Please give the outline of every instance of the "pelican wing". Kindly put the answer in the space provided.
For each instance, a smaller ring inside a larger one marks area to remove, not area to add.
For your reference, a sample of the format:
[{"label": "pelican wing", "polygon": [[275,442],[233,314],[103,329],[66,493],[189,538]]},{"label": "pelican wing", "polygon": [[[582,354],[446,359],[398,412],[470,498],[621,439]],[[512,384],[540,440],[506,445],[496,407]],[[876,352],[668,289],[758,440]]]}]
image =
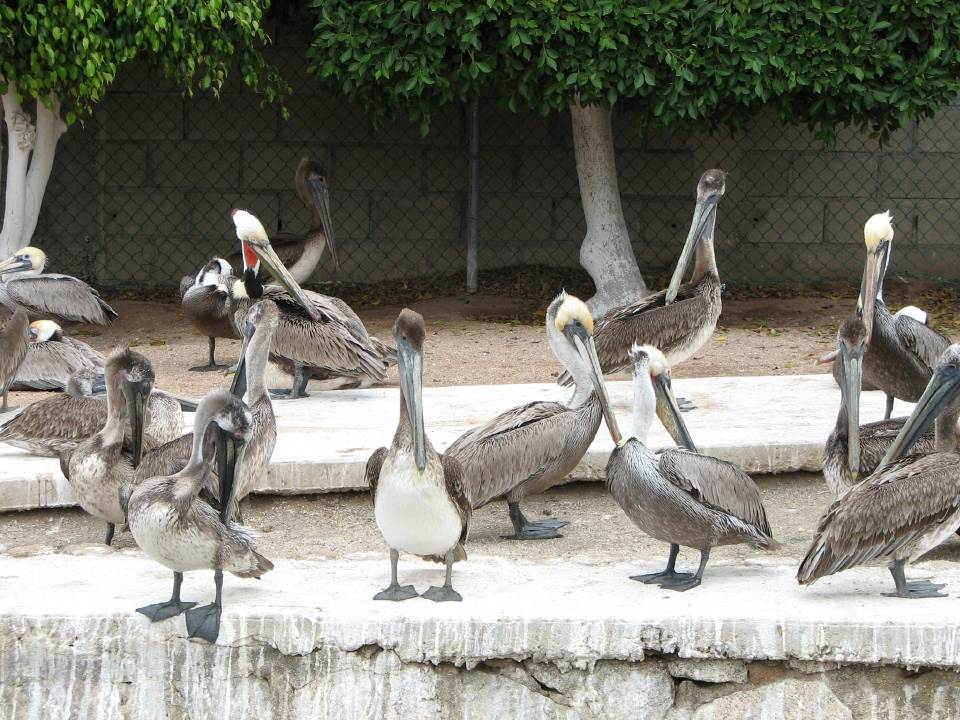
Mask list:
[{"label": "pelican wing", "polygon": [[461,519],[462,531],[455,554],[455,560],[466,560],[467,556],[464,546],[468,538],[470,521],[472,516],[472,508],[468,497],[466,481],[461,463],[454,457],[443,454],[440,458],[444,474],[447,490],[457,509]]},{"label": "pelican wing", "polygon": [[936,366],[941,355],[950,346],[950,341],[945,337],[928,326],[905,314],[899,314],[894,317],[894,331],[903,344],[927,367],[932,371]]},{"label": "pelican wing", "polygon": [[[133,479],[134,484],[138,484],[149,478],[168,476],[178,473],[187,465],[192,451],[193,433],[188,433],[160,445],[144,455],[138,467],[134,470]],[[218,494],[219,490],[214,471],[212,483],[210,477],[205,477],[205,487],[209,492]]]},{"label": "pelican wing", "polygon": [[819,578],[896,552],[925,533],[947,521],[955,522],[960,511],[960,457],[954,454],[938,453],[917,458],[911,457],[900,460],[843,493],[831,504],[819,521],[813,540],[800,566],[797,577],[802,584],[810,583]]},{"label": "pelican wing", "polygon": [[771,532],[759,491],[753,480],[736,465],[713,457],[683,450],[667,449],[659,454],[659,472],[673,484],[689,493],[699,501],[733,515],[770,536]]},{"label": "pelican wing", "polygon": [[24,307],[32,314],[58,318],[68,321],[109,325],[118,314],[102,299],[97,291],[85,283],[71,276],[56,274],[43,274],[38,276],[7,280],[7,292],[10,299]]},{"label": "pelican wing", "polygon": [[388,448],[382,447],[374,451],[368,460],[365,469],[365,479],[369,487],[371,499],[375,504],[376,493],[381,469],[385,458],[388,452]]},{"label": "pelican wing", "polygon": [[12,389],[47,390],[63,390],[70,378],[76,371],[88,366],[104,367],[104,360],[102,355],[85,344],[65,337],[63,343],[55,340],[31,344],[12,384]]}]

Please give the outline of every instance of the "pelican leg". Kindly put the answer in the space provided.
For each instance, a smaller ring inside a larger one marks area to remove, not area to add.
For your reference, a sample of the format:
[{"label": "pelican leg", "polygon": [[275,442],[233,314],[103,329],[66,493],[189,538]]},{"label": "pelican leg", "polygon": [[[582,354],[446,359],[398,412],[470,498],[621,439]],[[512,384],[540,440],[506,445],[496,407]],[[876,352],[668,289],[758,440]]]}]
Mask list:
[{"label": "pelican leg", "polygon": [[8,406],[8,390],[4,390],[2,394],[2,405],[0,405],[0,414],[10,411],[18,410],[20,406]]},{"label": "pelican leg", "polygon": [[216,595],[214,602],[208,605],[187,610],[185,614],[188,637],[194,637],[206,640],[211,643],[215,642],[218,636],[222,609],[222,593],[223,571],[218,568],[215,572]]},{"label": "pelican leg", "polygon": [[106,534],[104,542],[105,545],[111,545],[114,537],[115,531],[115,524],[108,521]]},{"label": "pelican leg", "polygon": [[275,389],[270,391],[271,398],[276,399],[296,399],[302,397],[310,397],[306,390],[307,384],[310,378],[310,373],[305,371],[303,366],[295,364],[294,377],[291,389]]},{"label": "pelican leg", "polygon": [[710,547],[701,549],[701,557],[699,566],[697,572],[691,577],[683,579],[668,580],[660,584],[660,587],[681,592],[685,591],[700,585],[703,573],[710,554]]},{"label": "pelican leg", "polygon": [[889,420],[892,414],[893,407],[894,405],[895,397],[891,395],[887,395],[886,400],[885,413],[884,420]]},{"label": "pelican leg", "polygon": [[462,601],[462,597],[457,591],[452,588],[452,569],[454,561],[454,548],[445,553],[446,572],[444,585],[441,587],[431,586],[427,591],[422,594],[422,597],[436,602],[455,601]]},{"label": "pelican leg", "polygon": [[397,577],[397,565],[399,557],[399,551],[391,547],[390,553],[391,569],[391,582],[389,587],[374,596],[373,600],[383,600],[400,601],[416,597],[419,595],[412,585],[400,586]]},{"label": "pelican leg", "polygon": [[630,579],[647,584],[658,584],[666,581],[670,581],[686,579],[693,576],[689,573],[677,573],[675,570],[675,565],[679,550],[679,544],[671,543],[670,548],[667,566],[664,571],[657,573],[631,576]]},{"label": "pelican leg", "polygon": [[890,568],[896,587],[896,592],[881,594],[888,597],[900,597],[913,599],[935,597],[947,597],[947,595],[936,591],[944,588],[945,584],[938,584],[927,581],[921,581],[907,582],[904,573],[905,559],[899,559]]},{"label": "pelican leg", "polygon": [[215,348],[216,338],[211,335],[208,339],[208,345],[209,357],[208,364],[203,366],[197,366],[189,368],[190,371],[205,372],[224,370],[228,366],[215,363]]},{"label": "pelican leg", "polygon": [[172,596],[169,601],[139,608],[136,609],[136,612],[143,614],[153,622],[164,620],[180,614],[197,604],[194,602],[181,602],[180,597],[180,590],[184,575],[180,572],[174,572],[174,584]]},{"label": "pelican leg", "polygon": [[515,531],[513,535],[503,535],[502,538],[522,540],[550,539],[564,537],[556,530],[568,524],[568,522],[555,519],[549,519],[538,521],[530,521],[523,514],[517,501],[508,501],[508,511]]}]

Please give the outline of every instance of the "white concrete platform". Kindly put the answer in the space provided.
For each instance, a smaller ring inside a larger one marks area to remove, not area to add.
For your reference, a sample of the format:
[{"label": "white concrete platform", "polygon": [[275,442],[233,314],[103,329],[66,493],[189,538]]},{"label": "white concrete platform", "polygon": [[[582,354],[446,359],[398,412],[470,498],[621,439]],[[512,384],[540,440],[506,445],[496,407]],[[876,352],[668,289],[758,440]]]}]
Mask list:
[{"label": "white concrete platform", "polygon": [[[685,420],[700,451],[736,463],[752,474],[821,469],[823,445],[835,422],[841,393],[830,375],[789,376],[682,379],[674,380],[674,393],[692,400],[698,409],[685,414]],[[268,474],[257,490],[262,492],[292,494],[364,488],[364,464],[373,450],[391,442],[399,413],[398,389],[371,389],[315,393],[302,400],[274,402],[280,432]],[[441,451],[465,430],[480,425],[506,409],[533,400],[567,400],[571,392],[554,384],[426,388],[424,394],[426,428],[435,447]],[[0,512],[41,507],[76,505],[68,483],[60,472],[58,459],[31,457],[22,450],[0,445]],[[595,441],[571,477],[578,479],[602,479],[612,443],[603,425]],[[628,433],[631,427],[632,383],[611,381],[607,386],[623,432]],[[879,392],[864,392],[861,401],[861,421],[866,422],[883,418],[884,396]],[[655,422],[650,443],[657,447],[673,443],[663,428]],[[897,401],[895,413],[908,414],[913,405]]]}]

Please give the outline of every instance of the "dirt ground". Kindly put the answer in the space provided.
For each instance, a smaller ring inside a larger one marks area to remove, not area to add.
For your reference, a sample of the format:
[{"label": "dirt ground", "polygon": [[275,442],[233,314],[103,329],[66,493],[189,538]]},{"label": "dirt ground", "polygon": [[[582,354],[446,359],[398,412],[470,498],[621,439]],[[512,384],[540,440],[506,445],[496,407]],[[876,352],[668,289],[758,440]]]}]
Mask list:
[{"label": "dirt ground", "polygon": [[[852,311],[855,301],[849,294],[827,291],[785,298],[740,296],[724,300],[723,314],[712,340],[692,359],[673,370],[674,377],[807,374],[830,371],[815,360],[833,347],[838,322]],[[524,324],[531,311],[518,301],[503,297],[462,295],[418,301],[409,305],[424,315],[429,329],[424,372],[424,385],[485,384],[550,381],[560,369],[547,344],[543,325]],[[467,552],[540,562],[579,558],[586,562],[615,562],[637,558],[649,560],[666,556],[666,547],[645,537],[624,515],[599,483],[570,483],[524,502],[528,516],[553,515],[571,521],[561,540],[521,543],[499,539],[510,527],[503,504],[489,505],[476,512]],[[338,493],[297,497],[256,496],[247,501],[246,521],[262,534],[262,550],[271,558],[343,558],[355,553],[386,553],[366,493]],[[186,368],[206,362],[207,343],[184,319],[177,304],[110,300],[120,317],[110,328],[84,328],[74,333],[104,353],[120,345],[135,346],[155,363],[158,387],[195,397],[230,381],[218,373],[191,373]],[[757,477],[776,537],[785,545],[771,555],[740,546],[716,549],[711,562],[798,560],[804,552],[819,515],[831,499],[819,474]],[[0,547],[13,555],[73,551],[78,546],[96,545],[103,536],[102,524],[77,509],[14,513],[0,516]],[[368,306],[355,308],[371,333],[392,341],[391,328],[400,306]],[[219,341],[217,360],[234,362],[240,341]],[[943,331],[949,335],[957,316],[940,305],[936,314]],[[945,557],[960,556],[960,542],[950,541],[934,552]],[[45,393],[10,393],[13,404],[31,403]],[[114,541],[120,552],[134,547],[128,533]],[[696,555],[685,551],[680,563],[694,564]],[[397,386],[394,368],[383,385]]]}]

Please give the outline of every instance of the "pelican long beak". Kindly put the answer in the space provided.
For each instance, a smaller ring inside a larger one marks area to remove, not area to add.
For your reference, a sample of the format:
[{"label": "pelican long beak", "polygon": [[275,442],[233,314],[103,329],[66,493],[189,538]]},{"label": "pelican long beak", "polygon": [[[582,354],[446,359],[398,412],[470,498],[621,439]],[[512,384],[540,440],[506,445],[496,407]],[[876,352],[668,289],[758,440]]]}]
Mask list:
[{"label": "pelican long beak", "polygon": [[670,375],[668,371],[651,376],[651,381],[655,390],[657,415],[661,422],[678,446],[694,452],[698,452],[696,447],[682,417],[678,404],[672,390]]},{"label": "pelican long beak", "polygon": [[319,214],[328,250],[337,270],[340,266],[337,255],[332,220],[330,213],[329,190],[323,178],[319,177],[312,177],[308,182],[315,206]]},{"label": "pelican long beak", "polygon": [[613,441],[618,446],[623,438],[614,415],[603,378],[603,373],[597,355],[593,336],[581,326],[572,330],[570,337],[577,351],[590,371],[591,379],[595,391],[601,405],[603,416]]},{"label": "pelican long beak", "polygon": [[240,352],[239,360],[233,370],[234,376],[231,386],[230,391],[234,396],[242,400],[247,388],[247,370],[246,353],[249,343],[256,331],[256,326],[248,320],[245,325],[243,341]]},{"label": "pelican long beak", "polygon": [[237,507],[234,490],[235,480],[241,466],[246,441],[242,436],[222,428],[213,421],[208,427],[213,432],[216,445],[217,465],[221,508],[220,515],[224,526],[235,519]]},{"label": "pelican long beak", "polygon": [[251,214],[242,210],[234,209],[232,215],[239,239],[252,249],[273,278],[302,306],[310,318],[315,321],[319,320],[319,315],[302,289],[284,265],[271,246],[265,230],[259,220]]},{"label": "pelican long beak", "polygon": [[875,250],[868,252],[861,287],[860,295],[858,299],[857,310],[863,320],[867,332],[866,341],[869,345],[872,335],[876,300],[880,279],[880,275],[884,270],[883,266],[890,241],[881,241]]},{"label": "pelican long beak", "polygon": [[138,467],[142,457],[145,420],[152,384],[148,382],[132,382],[124,380],[122,387],[127,403],[131,426],[132,449],[131,447],[133,468]]},{"label": "pelican long beak", "polygon": [[859,475],[860,453],[859,420],[859,408],[862,374],[862,361],[865,348],[865,342],[856,350],[852,350],[842,341],[839,346],[839,381],[841,392],[841,401],[846,409],[848,424],[848,465],[853,480],[857,481]]},{"label": "pelican long beak", "polygon": [[24,272],[32,270],[32,264],[29,258],[23,255],[16,255],[16,254],[3,261],[0,265],[0,275],[9,274],[20,272]]},{"label": "pelican long beak", "polygon": [[954,367],[945,372],[938,366],[916,406],[874,473],[875,474],[888,464],[898,459],[907,453],[947,404],[953,401],[960,392],[960,375]]},{"label": "pelican long beak", "polygon": [[414,349],[406,339],[400,337],[397,342],[398,364],[400,386],[412,431],[413,437],[415,459],[420,472],[424,473],[426,462],[426,448],[425,429],[423,417],[422,384],[423,352]]},{"label": "pelican long beak", "polygon": [[665,302],[668,306],[675,300],[681,283],[702,235],[709,224],[711,233],[716,220],[716,208],[722,196],[718,193],[709,195],[703,200],[697,203],[689,232],[666,294]]}]

